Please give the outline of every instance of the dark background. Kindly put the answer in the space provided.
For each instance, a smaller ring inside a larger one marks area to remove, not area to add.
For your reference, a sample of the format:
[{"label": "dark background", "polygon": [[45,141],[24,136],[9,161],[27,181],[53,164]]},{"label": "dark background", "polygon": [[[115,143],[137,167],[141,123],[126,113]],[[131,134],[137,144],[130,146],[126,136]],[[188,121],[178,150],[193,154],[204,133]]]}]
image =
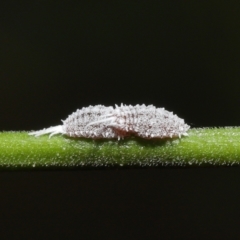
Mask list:
[{"label": "dark background", "polygon": [[[226,1],[92,1],[1,1],[0,6],[0,130],[37,130],[45,127],[57,125],[76,109],[96,104],[111,105],[123,103],[128,104],[153,104],[176,113],[193,127],[222,126],[236,126],[240,123],[239,100],[240,78],[240,1]],[[10,235],[18,239],[60,239],[177,239],[183,238],[220,239],[235,239],[240,236],[239,220],[240,210],[240,168],[160,168],[148,169],[71,171],[27,172],[0,172],[0,207],[1,225],[0,233],[8,239]]]}]

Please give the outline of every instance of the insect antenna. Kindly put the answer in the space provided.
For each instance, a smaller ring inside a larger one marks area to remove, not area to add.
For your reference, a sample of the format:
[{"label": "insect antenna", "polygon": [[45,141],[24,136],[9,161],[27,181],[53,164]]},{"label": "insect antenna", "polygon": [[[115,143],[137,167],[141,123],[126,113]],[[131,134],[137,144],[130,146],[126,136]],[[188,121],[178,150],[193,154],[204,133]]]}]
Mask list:
[{"label": "insect antenna", "polygon": [[50,133],[49,138],[50,138],[54,135],[61,133],[64,134],[65,132],[62,125],[58,125],[58,126],[51,127],[43,129],[38,131],[30,132],[29,135],[32,135],[36,137],[43,135],[48,134]]},{"label": "insect antenna", "polygon": [[[95,125],[101,123],[110,122],[108,121],[113,122],[111,121],[115,120],[115,117],[106,117],[108,118],[105,118],[95,121],[89,123],[85,126],[87,127],[91,125]],[[104,115],[103,117],[104,117],[108,116],[108,115]],[[111,115],[109,113],[109,116],[111,116],[113,115]]]}]

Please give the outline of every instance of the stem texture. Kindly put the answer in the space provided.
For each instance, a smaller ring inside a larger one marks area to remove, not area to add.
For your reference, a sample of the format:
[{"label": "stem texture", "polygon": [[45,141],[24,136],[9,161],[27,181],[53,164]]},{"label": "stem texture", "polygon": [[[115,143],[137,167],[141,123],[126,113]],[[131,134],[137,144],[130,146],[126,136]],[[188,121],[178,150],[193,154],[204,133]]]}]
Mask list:
[{"label": "stem texture", "polygon": [[128,167],[132,166],[136,167],[153,166],[190,166],[223,165],[240,165],[240,127],[228,127],[226,128],[214,128],[192,129],[188,131],[189,136],[180,139],[154,140],[148,140],[136,138],[130,138],[118,141],[118,140],[71,139],[61,135],[55,136],[49,139],[48,135],[39,137],[29,136],[27,132],[0,132],[0,169],[40,169],[45,168],[49,169],[62,168],[78,168],[113,167]]}]

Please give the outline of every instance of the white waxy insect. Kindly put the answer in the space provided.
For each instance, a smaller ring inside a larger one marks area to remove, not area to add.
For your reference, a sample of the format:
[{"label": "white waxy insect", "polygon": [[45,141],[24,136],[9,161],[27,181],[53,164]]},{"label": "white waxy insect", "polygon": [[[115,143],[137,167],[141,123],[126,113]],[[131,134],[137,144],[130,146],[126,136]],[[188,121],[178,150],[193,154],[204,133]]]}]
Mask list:
[{"label": "white waxy insect", "polygon": [[176,115],[162,108],[157,108],[152,105],[147,106],[143,105],[130,106],[123,105],[114,107],[106,107],[101,105],[97,105],[80,109],[68,116],[66,120],[62,121],[63,125],[48,128],[38,131],[28,133],[31,135],[38,136],[46,134],[50,134],[50,137],[58,133],[64,134],[70,137],[80,137],[97,139],[98,138],[103,138],[107,139],[116,138],[120,139],[129,136],[136,136],[149,139],[156,138],[167,138],[187,136],[187,132],[190,127],[184,121]]}]

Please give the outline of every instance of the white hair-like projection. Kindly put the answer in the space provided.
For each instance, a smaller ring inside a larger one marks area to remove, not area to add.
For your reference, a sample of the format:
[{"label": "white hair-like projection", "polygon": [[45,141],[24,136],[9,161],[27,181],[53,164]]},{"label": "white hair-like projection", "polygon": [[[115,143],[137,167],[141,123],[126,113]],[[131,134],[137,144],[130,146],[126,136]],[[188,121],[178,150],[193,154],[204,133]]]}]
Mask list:
[{"label": "white hair-like projection", "polygon": [[110,139],[115,138],[120,139],[129,136],[137,136],[142,138],[153,139],[171,138],[175,137],[188,136],[187,132],[190,127],[189,125],[185,124],[184,120],[180,118],[176,115],[162,108],[157,108],[152,105],[144,105],[129,106],[121,104],[121,106],[109,107],[101,105],[91,106],[80,109],[68,116],[66,120],[62,121],[63,125],[56,126],[37,131],[31,132],[28,135],[40,136],[46,134],[50,134],[49,137],[60,133],[72,137],[77,137],[99,139]]}]

